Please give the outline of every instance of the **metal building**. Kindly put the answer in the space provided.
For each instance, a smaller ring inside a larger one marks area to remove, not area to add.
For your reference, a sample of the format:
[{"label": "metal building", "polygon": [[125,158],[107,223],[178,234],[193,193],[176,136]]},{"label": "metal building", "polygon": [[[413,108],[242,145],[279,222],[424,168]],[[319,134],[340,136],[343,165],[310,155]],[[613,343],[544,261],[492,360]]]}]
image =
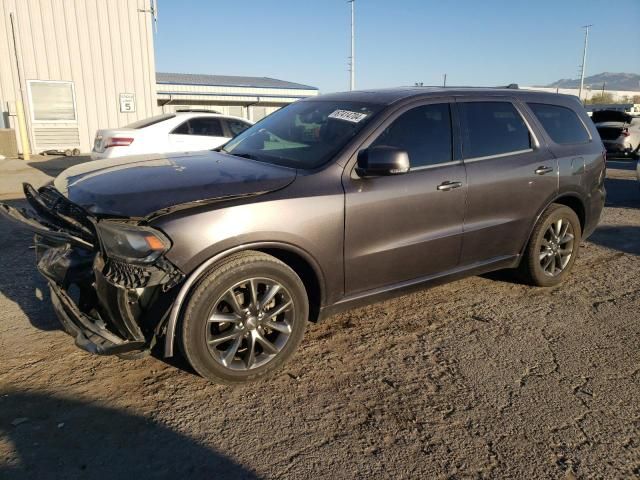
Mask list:
[{"label": "metal building", "polygon": [[19,130],[16,120],[18,101],[24,105],[28,138],[32,151],[39,152],[50,149],[73,148],[88,151],[97,128],[124,125],[159,112],[155,89],[155,63],[153,45],[152,0],[0,0],[0,126]]},{"label": "metal building", "polygon": [[270,78],[160,73],[156,75],[154,51],[154,27],[156,0],[0,0],[0,154],[26,140],[30,151],[37,153],[49,150],[71,150],[90,151],[96,130],[104,128],[116,128],[162,112],[188,108],[203,108],[243,117],[256,121],[275,110],[298,99],[319,94],[317,88]]},{"label": "metal building", "polygon": [[173,112],[180,109],[191,108],[210,109],[222,113],[246,118],[253,121],[257,121],[281,107],[305,97],[318,95],[318,89],[314,87],[266,77],[257,77],[168,73],[158,72],[156,76],[158,104],[164,112]]}]

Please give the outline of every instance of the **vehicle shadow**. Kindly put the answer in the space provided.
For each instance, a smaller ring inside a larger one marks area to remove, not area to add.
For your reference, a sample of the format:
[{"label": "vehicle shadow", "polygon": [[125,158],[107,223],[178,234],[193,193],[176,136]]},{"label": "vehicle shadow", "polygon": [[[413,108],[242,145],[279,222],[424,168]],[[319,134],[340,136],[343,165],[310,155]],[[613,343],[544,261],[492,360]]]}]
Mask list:
[{"label": "vehicle shadow", "polygon": [[595,244],[626,253],[636,255],[640,255],[640,226],[628,225],[602,225],[589,237],[588,241]]},{"label": "vehicle shadow", "polygon": [[607,191],[606,206],[616,208],[640,208],[640,182],[634,178],[627,178],[623,179],[619,178],[607,178],[605,181],[605,186]]},{"label": "vehicle shadow", "polygon": [[259,478],[255,473],[222,454],[153,420],[117,409],[98,406],[85,401],[51,396],[47,394],[17,391],[0,391],[0,454],[0,478],[27,479],[63,478],[68,479],[84,478],[101,479],[127,478],[252,479]]},{"label": "vehicle shadow", "polygon": [[[33,234],[10,220],[0,216],[0,266],[0,295],[17,304],[27,317],[33,326],[41,330],[49,331],[60,329],[56,316],[51,306],[49,289],[47,283],[37,270],[35,263],[35,254],[33,246]],[[22,208],[27,206],[26,201],[21,199],[3,200],[3,202],[11,206]]]},{"label": "vehicle shadow", "polygon": [[39,170],[49,176],[54,177],[58,176],[63,171],[68,168],[91,160],[90,156],[86,156],[68,157],[63,156],[55,157],[43,157],[33,160],[28,163],[28,166]]}]

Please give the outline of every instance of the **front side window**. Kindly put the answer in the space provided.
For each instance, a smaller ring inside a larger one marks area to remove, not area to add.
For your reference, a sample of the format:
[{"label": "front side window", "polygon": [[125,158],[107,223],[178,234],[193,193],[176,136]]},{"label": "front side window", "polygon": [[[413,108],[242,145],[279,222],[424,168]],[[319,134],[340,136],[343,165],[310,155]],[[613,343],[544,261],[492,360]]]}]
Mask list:
[{"label": "front side window", "polygon": [[578,144],[588,142],[590,137],[584,125],[573,110],[555,105],[535,103],[527,103],[545,130],[554,142],[558,144]]},{"label": "front side window", "polygon": [[235,136],[241,133],[248,128],[250,124],[243,122],[239,120],[228,119],[226,120],[227,126],[231,134]]},{"label": "front side window", "polygon": [[463,151],[466,159],[477,158],[523,151],[531,148],[531,140],[529,131],[521,116],[511,102],[465,102],[458,104],[463,127]]},{"label": "front side window", "polygon": [[318,168],[333,158],[384,106],[362,102],[306,100],[293,103],[275,112],[249,128],[225,145],[222,151],[235,155],[293,168],[310,169]]},{"label": "front side window", "polygon": [[59,82],[29,81],[30,96],[33,120],[37,122],[76,122],[76,112],[73,86],[73,82]]},{"label": "front side window", "polygon": [[412,109],[404,113],[385,129],[381,135],[375,140],[371,146],[386,146],[408,151],[411,169],[452,161],[452,138],[451,117],[449,103],[420,106]]}]

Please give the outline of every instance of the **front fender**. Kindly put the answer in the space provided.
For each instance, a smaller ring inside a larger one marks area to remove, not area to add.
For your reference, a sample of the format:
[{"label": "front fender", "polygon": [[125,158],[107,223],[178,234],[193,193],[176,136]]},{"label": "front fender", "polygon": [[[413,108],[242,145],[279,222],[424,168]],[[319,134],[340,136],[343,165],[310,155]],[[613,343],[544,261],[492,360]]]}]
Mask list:
[{"label": "front fender", "polygon": [[241,251],[248,250],[266,248],[277,248],[290,251],[304,258],[313,268],[320,283],[321,292],[325,292],[325,284],[323,272],[320,267],[310,254],[295,246],[278,242],[255,242],[234,247],[218,253],[205,261],[196,268],[186,279],[182,285],[171,307],[165,333],[164,357],[169,357],[173,356],[175,339],[178,322],[185,300],[194,285],[206,272],[212,265],[234,253]]}]

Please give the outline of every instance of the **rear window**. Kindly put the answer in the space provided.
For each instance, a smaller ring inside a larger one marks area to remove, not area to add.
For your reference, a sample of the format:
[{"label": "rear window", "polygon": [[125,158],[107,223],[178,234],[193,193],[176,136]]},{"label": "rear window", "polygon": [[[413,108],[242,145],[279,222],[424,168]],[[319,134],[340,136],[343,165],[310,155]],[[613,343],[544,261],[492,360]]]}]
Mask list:
[{"label": "rear window", "polygon": [[161,122],[173,118],[177,115],[171,114],[162,114],[137,121],[125,126],[124,128],[135,129],[141,129]]},{"label": "rear window", "polygon": [[468,102],[458,104],[463,122],[463,149],[465,158],[476,158],[529,150],[531,146],[531,140],[529,131],[521,116],[511,102]]},{"label": "rear window", "polygon": [[590,138],[588,131],[575,112],[568,108],[555,105],[532,103],[528,103],[528,105],[553,141],[558,144],[577,144],[589,142]]}]

